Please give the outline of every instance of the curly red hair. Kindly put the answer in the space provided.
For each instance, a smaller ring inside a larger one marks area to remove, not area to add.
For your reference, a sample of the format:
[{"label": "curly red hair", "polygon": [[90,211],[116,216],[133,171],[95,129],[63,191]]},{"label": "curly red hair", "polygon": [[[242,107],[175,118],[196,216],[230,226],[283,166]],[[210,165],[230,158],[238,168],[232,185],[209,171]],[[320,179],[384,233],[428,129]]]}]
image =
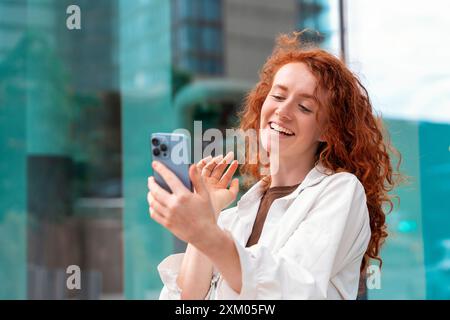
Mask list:
[{"label": "curly red hair", "polygon": [[[368,266],[370,259],[378,260],[381,268],[380,249],[387,236],[385,216],[393,210],[392,197],[388,193],[399,183],[401,176],[398,172],[402,156],[386,139],[387,133],[384,129],[381,118],[374,115],[371,102],[367,91],[358,78],[348,69],[344,63],[330,53],[300,41],[301,33],[295,32],[291,35],[281,34],[277,39],[277,43],[272,54],[265,63],[260,73],[260,79],[256,86],[247,96],[240,117],[240,129],[245,130],[250,129],[259,130],[261,108],[271,88],[274,75],[284,65],[291,62],[303,62],[317,79],[317,85],[315,94],[319,101],[319,112],[326,114],[326,123],[323,133],[324,141],[319,144],[316,154],[316,161],[320,161],[323,166],[337,172],[348,172],[354,174],[364,186],[370,218],[371,238],[361,266],[361,272]],[[241,174],[245,177],[247,185],[261,179],[270,182],[270,176],[260,175],[261,161],[256,164],[246,162],[240,169]],[[390,152],[398,157],[397,173],[392,169]],[[383,204],[388,204],[390,208],[384,212]]]}]

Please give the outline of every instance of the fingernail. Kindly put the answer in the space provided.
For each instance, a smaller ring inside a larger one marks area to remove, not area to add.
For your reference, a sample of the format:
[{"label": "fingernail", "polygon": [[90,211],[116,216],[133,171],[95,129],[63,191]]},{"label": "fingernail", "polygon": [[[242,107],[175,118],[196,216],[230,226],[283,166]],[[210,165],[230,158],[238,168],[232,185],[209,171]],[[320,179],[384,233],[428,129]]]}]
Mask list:
[{"label": "fingernail", "polygon": [[158,164],[157,161],[153,161],[152,164],[153,167],[156,168]]}]

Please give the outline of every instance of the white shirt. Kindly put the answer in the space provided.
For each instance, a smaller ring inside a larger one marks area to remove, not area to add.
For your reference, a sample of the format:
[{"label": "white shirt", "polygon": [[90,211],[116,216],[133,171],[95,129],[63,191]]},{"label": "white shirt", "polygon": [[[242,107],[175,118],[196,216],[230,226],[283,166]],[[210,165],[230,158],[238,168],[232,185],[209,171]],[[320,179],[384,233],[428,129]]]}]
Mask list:
[{"label": "white shirt", "polygon": [[[242,196],[236,207],[229,208],[221,212],[218,221],[218,225],[232,234],[239,256],[242,274],[242,286],[240,294],[234,291],[215,269],[207,299],[356,299],[358,290],[361,262],[368,245],[371,235],[369,216],[364,188],[355,175],[345,172],[333,173],[319,164],[311,170],[297,189],[287,196],[274,200],[268,212],[259,241],[249,248],[245,247],[253,226],[263,193],[263,185],[261,180]],[[184,253],[169,256],[159,264],[158,270],[164,285],[159,299],[180,299],[180,290],[177,285],[176,281]]]}]

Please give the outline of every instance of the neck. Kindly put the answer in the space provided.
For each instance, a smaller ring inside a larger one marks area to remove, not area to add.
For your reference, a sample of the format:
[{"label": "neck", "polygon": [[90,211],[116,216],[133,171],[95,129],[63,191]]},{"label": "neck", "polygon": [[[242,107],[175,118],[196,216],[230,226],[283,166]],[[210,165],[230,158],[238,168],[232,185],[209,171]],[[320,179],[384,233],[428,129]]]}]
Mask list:
[{"label": "neck", "polygon": [[275,161],[270,160],[270,172],[273,172],[275,174],[271,174],[271,182],[270,187],[285,186],[290,186],[295,185],[303,181],[306,176],[314,166],[314,158],[306,157],[302,159],[297,156],[295,159],[291,159],[281,158],[279,160],[278,169]]}]

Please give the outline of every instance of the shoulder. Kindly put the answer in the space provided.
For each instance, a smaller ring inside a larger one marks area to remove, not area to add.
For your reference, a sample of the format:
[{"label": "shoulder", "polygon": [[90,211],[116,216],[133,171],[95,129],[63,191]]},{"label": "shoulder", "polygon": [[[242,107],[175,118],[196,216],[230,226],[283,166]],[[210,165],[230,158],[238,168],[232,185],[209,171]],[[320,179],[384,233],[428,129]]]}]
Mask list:
[{"label": "shoulder", "polygon": [[344,220],[351,219],[355,219],[362,222],[369,217],[368,213],[367,200],[364,187],[358,178],[354,174],[346,172],[339,172],[327,176],[317,185],[311,191],[310,195],[312,202],[311,211],[318,215],[322,216],[340,218]]},{"label": "shoulder", "polygon": [[365,191],[364,187],[358,178],[354,174],[347,172],[340,172],[338,173],[330,174],[323,179],[320,184],[321,193],[327,193],[338,194],[345,197],[363,196],[365,199]]}]

